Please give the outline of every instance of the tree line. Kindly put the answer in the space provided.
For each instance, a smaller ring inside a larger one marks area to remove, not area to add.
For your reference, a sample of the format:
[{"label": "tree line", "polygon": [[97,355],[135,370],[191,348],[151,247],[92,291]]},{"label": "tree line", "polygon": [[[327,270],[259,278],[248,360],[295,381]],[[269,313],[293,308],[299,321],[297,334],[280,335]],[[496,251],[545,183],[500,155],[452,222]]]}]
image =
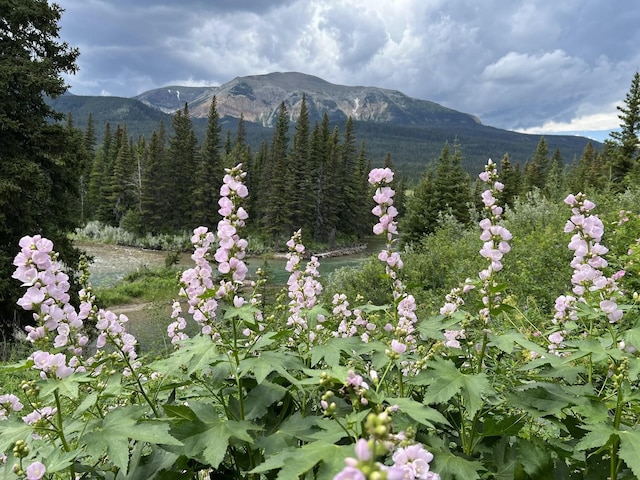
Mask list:
[{"label": "tree line", "polygon": [[[370,165],[364,144],[357,141],[353,122],[348,119],[343,131],[329,123],[328,116],[311,126],[306,101],[303,97],[298,118],[292,131],[289,112],[283,101],[280,106],[271,142],[264,141],[255,154],[247,143],[243,117],[239,119],[235,137],[223,141],[215,97],[212,98],[204,142],[199,146],[187,106],[175,113],[169,134],[162,121],[147,141],[144,137],[134,141],[127,133],[125,125],[118,125],[113,131],[110,123],[106,125],[102,144],[97,150],[91,116],[85,129],[85,145],[89,153],[87,166],[82,175],[80,207],[83,221],[97,220],[105,224],[122,227],[138,233],[173,233],[188,230],[199,224],[214,228],[219,219],[217,203],[225,169],[241,163],[248,174],[250,226],[253,230],[278,245],[286,241],[294,230],[301,229],[308,240],[331,244],[342,239],[356,239],[370,231],[368,188],[367,177]],[[74,130],[73,121],[68,119],[68,128]]]}]

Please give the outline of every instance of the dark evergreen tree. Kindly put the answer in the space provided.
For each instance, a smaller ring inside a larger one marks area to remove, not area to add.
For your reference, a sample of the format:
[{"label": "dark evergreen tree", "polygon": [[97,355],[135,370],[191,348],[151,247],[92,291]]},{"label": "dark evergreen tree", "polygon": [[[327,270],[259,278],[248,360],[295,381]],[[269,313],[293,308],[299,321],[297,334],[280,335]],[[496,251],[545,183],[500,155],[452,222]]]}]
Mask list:
[{"label": "dark evergreen tree", "polygon": [[171,214],[170,203],[167,199],[171,198],[172,181],[170,177],[171,171],[166,150],[166,137],[164,123],[161,122],[158,129],[153,132],[147,148],[147,160],[143,175],[140,205],[141,210],[142,224],[145,231],[156,234],[168,232]]},{"label": "dark evergreen tree", "polygon": [[529,192],[534,187],[535,187],[543,191],[550,164],[550,160],[548,147],[544,136],[541,136],[538,145],[529,162],[529,170],[525,169],[526,185]]},{"label": "dark evergreen tree", "polygon": [[624,100],[624,105],[616,107],[620,113],[618,116],[621,122],[619,131],[610,132],[610,136],[615,147],[612,151],[609,161],[613,181],[621,184],[627,175],[638,162],[638,158],[640,146],[640,72],[636,71],[632,80],[631,87]]},{"label": "dark evergreen tree", "polygon": [[260,215],[264,210],[263,206],[266,196],[266,186],[261,182],[266,174],[262,171],[269,162],[269,149],[267,141],[262,141],[259,149],[254,158],[250,158],[250,166],[247,170],[247,185],[249,192],[248,210],[249,216],[249,224],[259,227],[260,223],[258,219]]},{"label": "dark evergreen tree", "polygon": [[296,123],[293,144],[288,163],[290,165],[289,192],[287,199],[291,213],[291,223],[290,228],[292,232],[302,227],[304,238],[311,238],[313,231],[314,197],[314,177],[311,166],[311,135],[308,112],[305,95],[303,95],[300,108],[300,112]]},{"label": "dark evergreen tree", "polygon": [[[498,199],[501,205],[507,205],[512,206],[520,188],[518,175],[510,160],[509,154],[505,152],[500,164],[500,181],[503,183],[504,187]],[[476,195],[476,200],[478,200],[478,196]]]},{"label": "dark evergreen tree", "polygon": [[400,220],[399,230],[401,234],[404,243],[419,243],[424,236],[434,231],[436,224],[439,210],[436,197],[434,194],[435,186],[433,169],[427,169],[420,180],[410,193],[405,197],[406,212]]},{"label": "dark evergreen tree", "polygon": [[548,171],[547,170],[546,179],[543,192],[548,198],[555,200],[563,200],[566,186],[565,183],[564,163],[559,149],[556,149],[551,159]]},{"label": "dark evergreen tree", "polygon": [[218,201],[224,173],[224,168],[221,147],[221,130],[215,95],[211,103],[208,119],[206,134],[203,146],[199,154],[192,187],[192,200],[193,204],[192,221],[194,226],[204,225],[214,230],[220,218],[218,211]]},{"label": "dark evergreen tree", "polygon": [[274,241],[277,245],[292,234],[292,213],[289,202],[291,188],[291,172],[289,166],[287,153],[289,141],[289,117],[286,105],[282,102],[279,108],[278,117],[271,146],[268,164],[264,166],[262,184],[264,188],[264,198],[263,211],[261,215],[262,225],[265,231]]},{"label": "dark evergreen tree", "polygon": [[70,266],[74,266],[77,253],[73,248],[67,234],[78,225],[77,204],[80,172],[84,169],[83,157],[76,155],[76,139],[69,137],[69,130],[59,123],[62,118],[52,110],[47,100],[63,94],[67,88],[61,74],[75,74],[78,51],[59,39],[59,22],[63,9],[56,4],[40,0],[1,1],[0,10],[0,127],[0,279],[0,328],[10,326],[15,320],[30,319],[15,303],[24,290],[11,276],[14,267],[12,263],[17,252],[19,239],[25,235],[41,234],[53,240],[63,260]]},{"label": "dark evergreen tree", "polygon": [[349,117],[346,123],[341,148],[341,158],[343,178],[341,184],[343,188],[340,196],[342,204],[339,219],[341,232],[351,236],[359,234],[357,226],[359,218],[359,210],[358,206],[360,201],[358,197],[360,180],[357,170],[358,156],[355,132],[355,127],[352,117]]},{"label": "dark evergreen tree", "polygon": [[113,167],[112,173],[110,177],[110,182],[108,200],[112,214],[112,224],[120,227],[123,218],[132,205],[132,181],[131,183],[133,161],[131,149],[125,127],[121,133],[122,137]]},{"label": "dark evergreen tree", "polygon": [[193,179],[196,168],[197,141],[186,102],[184,108],[176,112],[172,121],[173,135],[169,142],[168,153],[172,186],[169,198],[171,199],[171,211],[169,223],[173,231],[191,230],[193,226],[191,217],[193,208],[192,187]]},{"label": "dark evergreen tree", "polygon": [[341,217],[344,206],[343,200],[343,188],[341,182],[344,182],[344,165],[342,161],[342,151],[340,143],[340,135],[338,127],[334,128],[328,139],[327,146],[327,156],[326,167],[324,171],[323,196],[320,208],[323,227],[320,238],[327,242],[330,246],[334,245],[341,226]]},{"label": "dark evergreen tree", "polygon": [[323,241],[328,241],[328,227],[326,215],[326,209],[324,204],[327,200],[328,189],[330,188],[327,184],[327,178],[331,175],[328,171],[329,158],[329,154],[331,147],[329,141],[331,133],[330,129],[328,116],[325,111],[322,121],[321,126],[316,123],[311,135],[311,163],[314,169],[315,184],[313,188],[315,198],[313,235],[316,240]]},{"label": "dark evergreen tree", "polygon": [[469,220],[469,209],[472,202],[471,196],[469,176],[462,167],[462,157],[459,145],[457,141],[454,144],[454,151],[452,156],[448,143],[446,143],[437,162],[436,171],[433,188],[437,207],[440,212],[450,212],[460,223],[467,223]]}]

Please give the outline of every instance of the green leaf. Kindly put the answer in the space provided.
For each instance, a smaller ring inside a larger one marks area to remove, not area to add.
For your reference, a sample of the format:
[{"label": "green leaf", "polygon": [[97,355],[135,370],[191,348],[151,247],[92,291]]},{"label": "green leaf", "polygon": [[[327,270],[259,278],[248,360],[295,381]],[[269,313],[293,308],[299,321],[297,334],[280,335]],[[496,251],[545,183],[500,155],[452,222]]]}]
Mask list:
[{"label": "green leaf", "polygon": [[640,478],[640,431],[636,430],[619,432],[620,442],[619,455],[633,472],[636,478]]},{"label": "green leaf", "polygon": [[575,446],[575,449],[581,451],[595,448],[598,449],[611,443],[614,439],[613,437],[621,433],[610,424],[604,423],[598,423],[600,424],[587,425],[583,426],[584,430],[589,430]]},{"label": "green leaf", "polygon": [[[184,444],[181,448],[166,447],[169,451],[189,457],[198,459],[216,469],[224,458],[228,447],[230,438],[235,438],[253,444],[253,438],[248,431],[261,429],[260,427],[246,421],[234,421],[221,417],[215,406],[209,403],[193,402],[188,405],[196,417],[196,421],[180,422],[171,429],[171,433]],[[181,416],[187,416],[184,412]]]},{"label": "green leaf", "polygon": [[199,334],[182,342],[180,348],[172,353],[170,357],[152,362],[149,369],[162,372],[166,375],[175,375],[179,376],[188,375],[200,371],[204,368],[227,359],[225,356],[220,354],[210,337],[204,336]]},{"label": "green leaf", "polygon": [[433,424],[434,423],[449,425],[449,423],[443,415],[439,411],[414,400],[409,398],[385,398],[385,401],[392,405],[397,405],[401,411],[422,425],[425,425],[431,428],[435,428]]},{"label": "green leaf", "polygon": [[252,420],[260,418],[268,411],[268,407],[285,396],[288,390],[283,386],[266,381],[265,381],[252,389],[247,396],[245,403],[245,420]]},{"label": "green leaf", "polygon": [[288,380],[291,384],[299,386],[300,384],[297,378],[290,373],[301,370],[304,366],[297,356],[291,355],[284,352],[272,351],[266,351],[257,356],[250,356],[240,361],[238,376],[242,377],[252,371],[257,382],[261,383],[273,372],[277,372],[284,378]]},{"label": "green leaf", "polygon": [[561,385],[552,383],[540,382],[529,384],[517,387],[509,397],[514,405],[518,405],[531,414],[535,416],[543,416],[554,415],[561,416],[564,409],[588,402],[585,398],[580,396],[570,391],[565,391]]},{"label": "green leaf", "polygon": [[15,415],[10,415],[8,419],[0,421],[0,452],[7,452],[15,441],[20,440],[25,440],[32,432],[32,427],[21,420],[18,420]]},{"label": "green leaf", "polygon": [[541,441],[534,442],[519,438],[518,441],[519,459],[525,472],[532,478],[553,478],[554,462],[548,449],[541,445]]},{"label": "green leaf", "polygon": [[315,467],[319,463],[326,459],[330,459],[338,456],[345,458],[343,449],[333,444],[316,441],[312,443],[306,444],[299,448],[291,448],[276,454],[269,457],[261,464],[248,473],[263,473],[280,468],[277,478],[279,480],[288,480],[298,478]]},{"label": "green leaf", "polygon": [[137,443],[133,449],[131,455],[129,472],[126,478],[127,480],[152,479],[156,477],[160,472],[170,469],[175,463],[179,456],[152,444],[150,453],[145,453],[149,447],[143,443]]},{"label": "green leaf", "polygon": [[310,416],[308,417],[302,417],[301,411],[297,411],[285,419],[271,435],[259,438],[256,442],[258,446],[264,449],[264,455],[267,456],[277,453],[291,446],[299,440],[306,441],[310,441],[314,439],[310,436],[318,430],[317,422],[321,417]]},{"label": "green leaf", "polygon": [[511,354],[515,350],[515,346],[518,345],[526,350],[539,353],[545,350],[545,348],[529,340],[519,332],[515,331],[510,331],[499,334],[501,335],[489,334],[489,346],[494,346],[503,352]]},{"label": "green leaf", "polygon": [[612,344],[611,338],[607,336],[605,337],[593,338],[591,337],[574,341],[567,341],[565,345],[578,349],[565,359],[565,363],[570,363],[575,361],[576,359],[590,356],[592,361],[595,363],[604,361],[608,361],[612,358],[620,358],[622,352],[617,348],[611,348]]},{"label": "green leaf", "polygon": [[57,378],[38,381],[38,385],[40,388],[40,396],[46,396],[50,395],[56,391],[61,395],[73,399],[77,399],[79,386],[84,383],[89,383],[95,380],[87,374],[75,373],[63,379],[57,379]]},{"label": "green leaf", "polygon": [[340,358],[342,353],[346,353],[348,356],[352,356],[354,352],[361,351],[364,344],[358,337],[349,337],[347,338],[332,338],[322,344],[314,345],[311,351],[311,364],[316,365],[322,360],[331,367],[340,364]]},{"label": "green leaf", "polygon": [[439,474],[443,478],[450,478],[458,480],[476,480],[480,478],[480,474],[484,469],[481,463],[477,461],[471,461],[447,451],[434,452],[434,460],[430,469]]},{"label": "green leaf", "polygon": [[88,452],[97,457],[101,456],[104,451],[106,451],[112,463],[126,474],[129,461],[129,439],[155,444],[174,445],[182,445],[182,443],[168,433],[169,424],[155,420],[138,420],[146,415],[146,408],[139,406],[131,406],[123,407],[111,411],[108,415],[98,422],[94,423],[92,430],[82,438]]},{"label": "green leaf", "polygon": [[188,406],[182,405],[176,405],[168,404],[163,406],[163,408],[168,417],[169,417],[173,420],[184,421],[193,421],[197,420],[197,416],[195,414]]},{"label": "green leaf", "polygon": [[430,369],[422,372],[409,383],[416,385],[428,385],[424,398],[424,403],[429,404],[433,403],[440,404],[446,403],[458,393],[462,396],[468,415],[472,417],[479,411],[483,404],[483,397],[495,393],[491,386],[485,373],[475,374],[464,374],[449,360],[437,359],[430,364]]},{"label": "green leaf", "polygon": [[575,365],[569,362],[565,362],[565,359],[562,358],[555,355],[546,355],[530,361],[519,369],[524,371],[539,370],[545,377],[560,378],[565,379],[567,383],[572,384],[577,382],[581,374],[585,372],[584,367]]},{"label": "green leaf", "polygon": [[435,315],[424,319],[420,321],[417,327],[422,339],[444,340],[444,336],[443,331],[454,325],[458,325],[463,318],[464,317],[459,317],[454,314],[454,316]]}]

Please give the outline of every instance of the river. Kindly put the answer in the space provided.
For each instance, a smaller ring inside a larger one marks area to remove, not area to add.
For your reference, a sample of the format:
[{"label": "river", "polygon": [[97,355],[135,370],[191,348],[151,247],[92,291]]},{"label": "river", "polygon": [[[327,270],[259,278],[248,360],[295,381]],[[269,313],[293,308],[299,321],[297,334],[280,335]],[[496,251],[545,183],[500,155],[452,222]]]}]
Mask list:
[{"label": "river", "polygon": [[[156,269],[164,266],[167,252],[116,245],[78,242],[75,245],[93,258],[90,268],[92,286],[98,287],[112,286],[127,275],[143,268]],[[325,276],[337,269],[346,266],[357,266],[380,248],[380,242],[378,238],[367,239],[367,248],[359,253],[321,259],[319,269],[321,276]],[[279,284],[285,284],[289,274],[284,270],[286,259],[272,256],[264,256],[262,257],[249,257],[246,261],[251,274],[258,268],[266,268],[272,282]],[[185,269],[195,265],[187,252],[179,256],[178,266]]]}]

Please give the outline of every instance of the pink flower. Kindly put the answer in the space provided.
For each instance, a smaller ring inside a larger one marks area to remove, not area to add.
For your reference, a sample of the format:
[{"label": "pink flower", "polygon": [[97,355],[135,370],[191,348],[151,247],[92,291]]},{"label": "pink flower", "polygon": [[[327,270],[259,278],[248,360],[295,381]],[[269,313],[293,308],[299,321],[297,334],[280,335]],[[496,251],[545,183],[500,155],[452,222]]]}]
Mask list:
[{"label": "pink flower", "polygon": [[27,480],[39,480],[43,477],[46,472],[45,465],[40,462],[34,462],[27,467],[26,472]]},{"label": "pink flower", "polygon": [[383,183],[392,183],[394,174],[389,168],[377,168],[370,171],[368,182],[373,185]]},{"label": "pink flower", "polygon": [[393,339],[391,343],[391,347],[394,352],[398,354],[402,354],[407,350],[407,346],[404,344],[395,339]]}]

